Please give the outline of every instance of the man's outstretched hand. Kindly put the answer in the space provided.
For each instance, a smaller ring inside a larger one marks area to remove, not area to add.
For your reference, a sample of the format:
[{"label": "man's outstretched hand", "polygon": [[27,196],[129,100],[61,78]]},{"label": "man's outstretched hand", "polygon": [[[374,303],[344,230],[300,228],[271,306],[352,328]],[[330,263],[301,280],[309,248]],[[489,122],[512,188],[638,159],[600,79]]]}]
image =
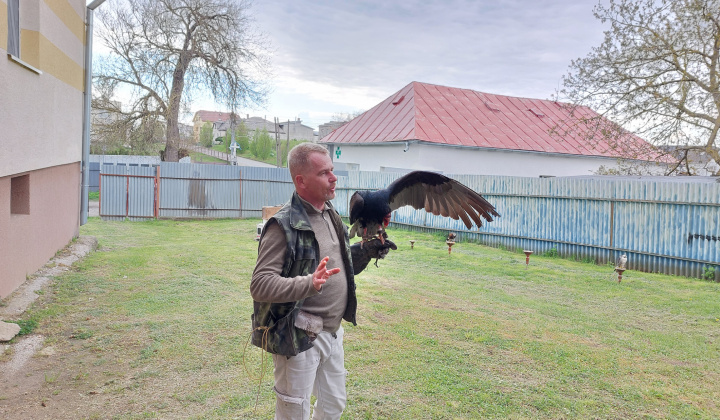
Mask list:
[{"label": "man's outstretched hand", "polygon": [[377,260],[382,259],[389,253],[390,249],[396,250],[397,246],[390,240],[384,237],[384,243],[377,238],[364,242],[357,242],[351,246],[351,254],[354,274],[356,275],[365,269],[372,259],[376,259],[375,263],[377,266]]},{"label": "man's outstretched hand", "polygon": [[322,259],[313,275],[313,285],[319,292],[322,286],[327,280],[331,276],[340,272],[341,270],[340,268],[326,269],[326,266],[330,258],[326,256],[326,257]]}]

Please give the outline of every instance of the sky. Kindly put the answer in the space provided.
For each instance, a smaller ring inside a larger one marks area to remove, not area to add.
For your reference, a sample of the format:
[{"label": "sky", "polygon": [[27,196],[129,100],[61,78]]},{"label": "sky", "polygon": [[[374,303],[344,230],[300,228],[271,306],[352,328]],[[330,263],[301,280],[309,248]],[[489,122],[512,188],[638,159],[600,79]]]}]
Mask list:
[{"label": "sky", "polygon": [[[583,57],[602,42],[605,26],[591,14],[598,0],[274,0],[254,0],[250,9],[256,30],[264,34],[270,46],[271,79],[266,82],[271,90],[265,108],[243,109],[239,113],[284,121],[297,118],[314,129],[331,119],[334,114],[366,111],[413,81],[474,90],[488,93],[548,100],[561,86],[561,80],[572,60]],[[198,110],[226,111],[208,98],[198,98],[190,107],[192,113]],[[180,119],[186,123],[193,117],[189,114]]]}]

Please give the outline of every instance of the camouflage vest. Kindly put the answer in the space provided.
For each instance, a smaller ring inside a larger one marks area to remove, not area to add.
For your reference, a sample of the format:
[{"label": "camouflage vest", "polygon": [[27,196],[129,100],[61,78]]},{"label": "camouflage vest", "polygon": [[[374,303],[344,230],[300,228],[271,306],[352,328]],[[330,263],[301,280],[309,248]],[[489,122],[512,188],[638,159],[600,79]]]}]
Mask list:
[{"label": "camouflage vest", "polygon": [[[288,356],[294,356],[313,346],[307,334],[294,326],[295,318],[304,301],[304,299],[296,302],[276,303],[260,302],[254,301],[254,312],[252,316],[252,343],[271,353]],[[287,241],[285,260],[281,275],[286,278],[310,274],[315,271],[319,263],[319,249],[306,212],[298,196],[295,192],[291,199],[271,218],[276,220],[285,233]],[[338,236],[345,239],[341,241],[343,260],[348,283],[347,304],[343,319],[356,325],[356,314],[357,304],[347,228],[330,203],[328,203],[334,226]],[[263,229],[260,241],[265,233]]]}]

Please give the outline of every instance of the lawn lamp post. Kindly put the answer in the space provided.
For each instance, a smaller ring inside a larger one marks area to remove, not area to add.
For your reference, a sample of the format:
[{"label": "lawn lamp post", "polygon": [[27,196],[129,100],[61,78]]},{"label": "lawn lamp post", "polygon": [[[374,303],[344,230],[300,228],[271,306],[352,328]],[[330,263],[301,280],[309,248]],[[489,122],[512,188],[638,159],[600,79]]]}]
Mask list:
[{"label": "lawn lamp post", "polygon": [[449,240],[447,240],[446,243],[448,246],[448,253],[450,256],[451,252],[451,249],[452,247],[455,243],[455,241]]},{"label": "lawn lamp post", "polygon": [[533,251],[529,250],[525,250],[523,251],[526,256],[526,270],[528,269],[529,263],[530,255],[533,254]]}]

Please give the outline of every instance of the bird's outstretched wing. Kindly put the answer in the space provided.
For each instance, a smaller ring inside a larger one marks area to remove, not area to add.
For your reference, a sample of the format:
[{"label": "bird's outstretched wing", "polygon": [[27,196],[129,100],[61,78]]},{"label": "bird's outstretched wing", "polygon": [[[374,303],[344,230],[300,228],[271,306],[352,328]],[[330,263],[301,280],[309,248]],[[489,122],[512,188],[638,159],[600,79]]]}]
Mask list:
[{"label": "bird's outstretched wing", "polygon": [[481,217],[488,221],[493,221],[493,216],[500,217],[494,207],[479,194],[457,181],[440,174],[424,171],[413,171],[396,180],[388,186],[390,197],[389,203],[392,211],[409,204],[416,209],[423,209],[435,215],[440,215],[457,220],[461,219],[467,228],[471,229],[473,221],[479,228],[483,223]]},{"label": "bird's outstretched wing", "polygon": [[355,223],[359,219],[364,207],[364,200],[361,194],[356,191],[351,197],[349,206],[350,212],[349,218],[351,224]]}]

